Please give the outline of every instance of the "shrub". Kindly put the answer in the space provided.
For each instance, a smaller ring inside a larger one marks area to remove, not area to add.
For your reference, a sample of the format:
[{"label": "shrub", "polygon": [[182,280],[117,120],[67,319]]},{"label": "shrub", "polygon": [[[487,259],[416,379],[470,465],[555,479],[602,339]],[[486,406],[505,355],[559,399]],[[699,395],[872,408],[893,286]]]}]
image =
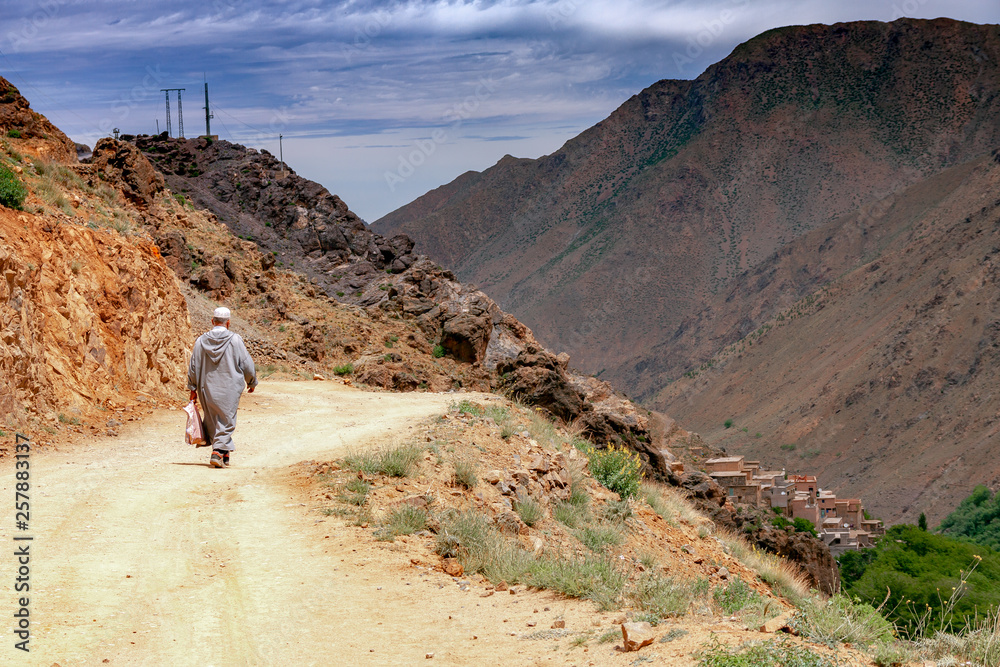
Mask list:
[{"label": "shrub", "polygon": [[780,529],[784,529],[789,526],[793,526],[793,523],[785,517],[779,515],[771,518],[770,523],[774,526]]},{"label": "shrub", "polygon": [[813,600],[804,606],[804,618],[799,625],[799,630],[810,638],[820,642],[846,642],[867,646],[892,640],[894,636],[893,626],[871,604],[852,600],[843,594],[836,594],[827,601]]},{"label": "shrub", "polygon": [[814,537],[818,536],[817,532],[813,523],[804,517],[796,517],[792,523],[796,531],[812,534]]},{"label": "shrub", "polygon": [[389,512],[382,524],[375,532],[376,540],[391,541],[397,536],[411,534],[425,528],[427,521],[427,514],[425,510],[404,504]]},{"label": "shrub", "polygon": [[728,419],[724,421],[724,426],[727,430],[728,429],[732,427],[734,423],[732,419]]},{"label": "shrub", "polygon": [[532,566],[533,560],[530,553],[521,548],[516,542],[503,536],[491,525],[484,515],[473,510],[462,512],[452,512],[442,519],[442,527],[437,536],[436,550],[439,555],[458,558],[468,574],[480,573],[493,582],[505,581],[511,583],[521,580]]},{"label": "shrub", "polygon": [[457,458],[454,462],[454,470],[452,478],[453,485],[460,486],[470,489],[474,488],[478,482],[477,469],[474,462],[465,458]]},{"label": "shrub", "polygon": [[797,646],[786,639],[744,643],[734,647],[727,647],[714,638],[710,643],[697,654],[699,667],[754,667],[761,665],[787,667],[836,667],[838,662],[814,652],[806,646]]},{"label": "shrub", "polygon": [[568,501],[556,503],[553,509],[553,515],[555,519],[572,529],[578,527],[584,523],[589,519],[589,513],[586,504],[575,504]]},{"label": "shrub", "polygon": [[445,356],[445,350],[443,346],[439,344],[433,346],[432,351],[432,356],[435,358],[441,358]]},{"label": "shrub", "polygon": [[367,496],[372,486],[369,482],[357,478],[353,478],[344,485],[345,492],[340,495],[340,499],[349,504],[357,506],[364,505],[367,499]]},{"label": "shrub", "polygon": [[658,620],[663,618],[681,616],[687,612],[695,595],[695,590],[690,581],[679,580],[672,577],[665,577],[655,573],[642,575],[628,592],[627,596],[632,604],[638,609],[649,613]]},{"label": "shrub", "polygon": [[352,363],[348,363],[334,367],[333,372],[338,375],[343,376],[352,374],[354,369]]},{"label": "shrub", "polygon": [[21,138],[22,134],[20,130],[15,128],[11,128],[13,129],[8,130],[7,135],[10,138]]},{"label": "shrub", "polygon": [[595,479],[608,489],[619,494],[623,500],[637,495],[642,478],[642,462],[638,454],[624,447],[618,447],[611,445],[602,450],[588,449],[588,455],[589,461],[588,468]]},{"label": "shrub", "polygon": [[613,559],[599,556],[590,556],[580,559],[547,559],[534,562],[525,581],[533,586],[557,591],[565,595],[594,601],[601,610],[607,611],[618,607],[628,581],[628,575]]},{"label": "shrub", "polygon": [[521,519],[527,526],[532,527],[538,523],[543,517],[544,513],[541,505],[535,500],[529,497],[515,499],[513,506],[514,509]]},{"label": "shrub", "polygon": [[592,551],[599,553],[604,551],[606,547],[620,545],[623,541],[623,536],[620,530],[607,524],[594,526],[584,525],[580,529],[573,531],[574,536]]},{"label": "shrub", "polygon": [[368,474],[379,474],[392,477],[404,477],[410,474],[413,467],[421,457],[422,453],[420,449],[412,445],[404,445],[396,447],[379,449],[372,451],[351,453],[343,458],[345,465],[351,469]]},{"label": "shrub", "polygon": [[713,595],[714,600],[721,610],[727,614],[732,615],[761,600],[761,596],[742,580],[736,579],[724,587],[716,588]]},{"label": "shrub", "polygon": [[27,196],[27,191],[24,185],[18,178],[15,173],[0,163],[0,205],[10,208],[21,210],[24,202]]},{"label": "shrub", "polygon": [[482,407],[466,399],[464,399],[457,404],[452,404],[452,407],[456,408],[459,413],[466,413],[478,417],[483,416],[485,411]]},{"label": "shrub", "polygon": [[601,518],[613,524],[621,525],[625,523],[633,514],[629,499],[616,501],[608,501],[601,510],[600,514]]}]

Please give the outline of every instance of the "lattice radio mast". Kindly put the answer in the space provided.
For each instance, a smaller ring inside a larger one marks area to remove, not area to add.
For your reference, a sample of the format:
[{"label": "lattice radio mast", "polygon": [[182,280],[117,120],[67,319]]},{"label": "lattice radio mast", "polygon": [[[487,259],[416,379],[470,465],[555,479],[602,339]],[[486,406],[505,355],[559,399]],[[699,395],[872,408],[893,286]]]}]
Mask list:
[{"label": "lattice radio mast", "polygon": [[171,123],[169,93],[173,91],[177,91],[178,121],[179,131],[178,138],[184,138],[181,93],[186,88],[176,88],[172,89],[161,89],[161,92],[165,92],[166,110],[166,129],[168,136],[171,136]]}]

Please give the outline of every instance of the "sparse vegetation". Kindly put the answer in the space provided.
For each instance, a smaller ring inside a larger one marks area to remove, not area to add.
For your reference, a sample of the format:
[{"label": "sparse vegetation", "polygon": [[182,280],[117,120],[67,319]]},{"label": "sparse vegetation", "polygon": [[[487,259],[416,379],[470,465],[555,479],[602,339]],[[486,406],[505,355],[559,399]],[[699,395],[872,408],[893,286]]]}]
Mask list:
[{"label": "sparse vegetation", "polygon": [[575,537],[592,551],[599,553],[603,552],[609,546],[617,546],[623,543],[623,535],[619,529],[606,523],[602,523],[597,525],[584,525],[572,532]]},{"label": "sparse vegetation", "polygon": [[468,458],[461,457],[454,460],[454,469],[452,479],[453,485],[463,487],[467,489],[471,489],[475,487],[479,481],[477,467],[474,461]]},{"label": "sparse vegetation", "polygon": [[529,497],[517,498],[513,503],[513,507],[515,511],[526,525],[530,527],[535,526],[543,518],[544,514],[542,506],[535,500]]},{"label": "sparse vegetation", "polygon": [[351,453],[343,459],[345,465],[353,470],[368,474],[379,474],[391,477],[405,477],[409,475],[413,467],[421,457],[421,450],[413,445],[403,445],[395,447],[384,448],[362,452]]},{"label": "sparse vegetation", "polygon": [[427,511],[406,504],[403,504],[389,512],[381,524],[375,532],[375,538],[384,541],[391,541],[398,536],[411,534],[425,528],[427,521]]},{"label": "sparse vegetation", "polygon": [[838,662],[817,653],[805,646],[797,645],[788,640],[771,640],[760,642],[747,642],[731,648],[722,644],[714,638],[710,643],[697,654],[699,667],[760,667],[765,665],[776,667],[838,667]]},{"label": "sparse vegetation", "polygon": [[482,417],[485,413],[484,409],[479,405],[468,400],[468,399],[464,399],[456,404],[452,404],[452,407],[460,413],[468,414],[477,417]]},{"label": "sparse vegetation", "polygon": [[344,492],[339,496],[342,501],[348,504],[359,506],[364,505],[367,500],[368,494],[372,487],[369,482],[357,478],[353,478],[344,485]]},{"label": "sparse vegetation", "polygon": [[351,375],[354,371],[353,364],[349,363],[345,363],[334,367],[333,372],[338,375],[341,376]]},{"label": "sparse vegetation", "polygon": [[433,346],[432,351],[432,356],[435,358],[441,358],[445,356],[445,350],[443,346],[439,344]]}]

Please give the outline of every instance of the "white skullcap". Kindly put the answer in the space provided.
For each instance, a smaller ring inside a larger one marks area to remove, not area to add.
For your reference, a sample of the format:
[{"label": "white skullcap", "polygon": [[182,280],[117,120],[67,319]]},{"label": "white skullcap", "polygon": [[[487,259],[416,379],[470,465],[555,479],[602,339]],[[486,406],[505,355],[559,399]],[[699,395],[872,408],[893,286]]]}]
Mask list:
[{"label": "white skullcap", "polygon": [[219,307],[214,310],[213,315],[213,319],[220,320],[229,320],[231,317],[231,313],[229,308],[225,307]]}]

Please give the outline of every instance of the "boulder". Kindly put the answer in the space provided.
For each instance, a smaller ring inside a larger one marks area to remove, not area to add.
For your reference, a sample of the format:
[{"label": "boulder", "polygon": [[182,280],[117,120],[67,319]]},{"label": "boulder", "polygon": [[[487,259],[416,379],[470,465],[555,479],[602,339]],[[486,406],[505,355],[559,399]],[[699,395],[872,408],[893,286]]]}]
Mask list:
[{"label": "boulder", "polygon": [[100,180],[116,186],[128,200],[141,210],[146,210],[165,187],[164,179],[136,147],[124,141],[117,141],[111,138],[102,138],[95,146],[91,162]]},{"label": "boulder", "polygon": [[647,622],[628,622],[621,624],[624,644],[623,647],[626,652],[638,651],[640,649],[653,643],[655,636],[653,630],[653,626]]},{"label": "boulder", "polygon": [[441,345],[449,355],[460,361],[472,364],[480,363],[484,359],[492,330],[492,323],[489,317],[481,315],[477,316],[470,313],[461,313],[444,321],[441,339]]}]

